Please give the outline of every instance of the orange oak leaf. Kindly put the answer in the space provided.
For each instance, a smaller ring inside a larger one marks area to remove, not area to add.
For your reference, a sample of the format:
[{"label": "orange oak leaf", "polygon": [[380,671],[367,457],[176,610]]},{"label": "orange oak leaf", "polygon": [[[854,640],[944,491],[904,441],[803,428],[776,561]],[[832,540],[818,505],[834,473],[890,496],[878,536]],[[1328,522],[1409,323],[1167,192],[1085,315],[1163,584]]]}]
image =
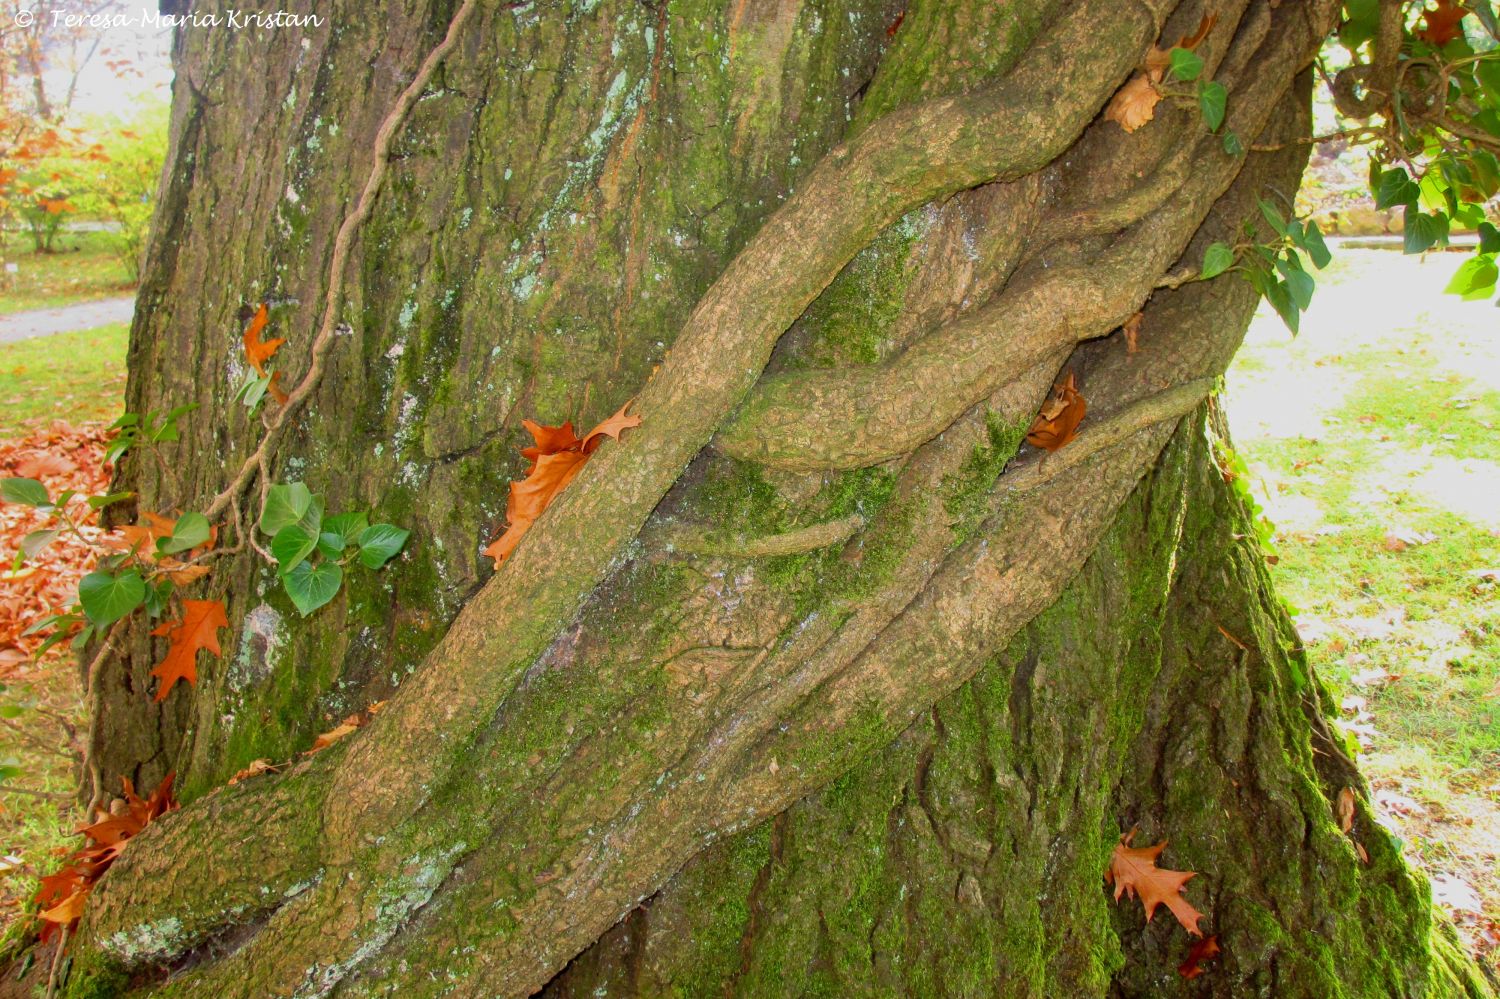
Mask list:
[{"label": "orange oak leaf", "polygon": [[117,550],[128,551],[134,548],[141,554],[151,558],[155,553],[157,540],[171,536],[175,527],[176,520],[150,511],[140,514],[145,522],[116,528],[111,534],[103,539],[104,544]]},{"label": "orange oak leaf", "polygon": [[57,904],[38,913],[41,919],[53,924],[63,925],[75,922],[82,916],[91,887],[80,887]]},{"label": "orange oak leaf", "polygon": [[1431,45],[1440,47],[1462,36],[1463,32],[1460,22],[1469,11],[1454,0],[1436,0],[1436,7],[1423,9],[1422,14],[1426,27],[1416,30],[1416,36]]},{"label": "orange oak leaf", "polygon": [[267,387],[267,391],[279,405],[285,405],[289,399],[289,395],[280,387],[279,382],[282,374],[279,370],[272,373],[270,382]]},{"label": "orange oak leaf", "polygon": [[1086,413],[1086,401],[1078,390],[1074,373],[1069,372],[1064,380],[1054,386],[1052,394],[1029,430],[1026,439],[1028,443],[1051,452],[1057,451],[1076,437],[1078,427]]},{"label": "orange oak leaf", "polygon": [[284,342],[284,338],[276,338],[263,342],[260,335],[268,321],[268,306],[263,302],[257,310],[243,335],[244,348],[247,360],[262,378],[266,376],[265,363],[270,360]]},{"label": "orange oak leaf", "polygon": [[1193,945],[1184,961],[1179,967],[1179,974],[1186,979],[1195,979],[1204,973],[1206,969],[1201,966],[1203,962],[1220,956],[1221,949],[1218,943],[1217,935],[1210,935],[1199,940]]},{"label": "orange oak leaf", "polygon": [[526,419],[523,424],[534,440],[534,445],[523,449],[520,454],[532,462],[521,481],[511,482],[506,514],[508,528],[482,552],[494,559],[497,570],[530,527],[559,493],[568,485],[607,437],[618,441],[625,430],[640,426],[641,417],[625,414],[632,402],[627,402],[615,413],[579,439],[574,432],[570,421],[555,427],[542,425]]},{"label": "orange oak leaf", "polygon": [[1191,936],[1203,936],[1197,925],[1202,914],[1187,902],[1183,894],[1185,883],[1195,876],[1197,872],[1181,872],[1158,868],[1155,861],[1167,844],[1165,840],[1151,847],[1135,848],[1129,846],[1136,830],[1132,828],[1116,846],[1105,876],[1106,882],[1114,885],[1114,897],[1117,901],[1123,894],[1139,898],[1143,905],[1147,922],[1151,921],[1157,907],[1164,903]]},{"label": "orange oak leaf", "polygon": [[1154,108],[1163,97],[1146,73],[1138,73],[1115,94],[1105,111],[1103,119],[1118,122],[1124,131],[1133,132],[1154,118]]},{"label": "orange oak leaf", "polygon": [[127,842],[158,817],[179,807],[171,792],[175,774],[169,773],[147,800],[140,798],[129,779],[122,779],[124,797],[102,818],[77,830],[89,840],[91,845],[78,848],[68,855],[70,862],[55,873],[40,877],[38,891],[34,897],[44,924],[40,935],[44,941],[61,928],[70,925],[81,917],[93,886],[125,848]]},{"label": "orange oak leaf", "polygon": [[180,622],[166,621],[151,631],[152,635],[169,637],[170,645],[167,655],[150,673],[160,680],[155,698],[157,702],[164,700],[179,678],[191,684],[196,684],[196,654],[202,648],[216,655],[221,654],[217,633],[217,629],[229,627],[222,601],[184,600],[183,602],[183,617]]},{"label": "orange oak leaf", "polygon": [[208,551],[217,543],[218,525],[211,525],[208,540],[187,553],[187,561],[164,556],[157,550],[156,541],[174,535],[177,519],[148,511],[142,513],[145,523],[120,526],[100,540],[104,545],[118,551],[134,551],[138,557],[153,562],[178,586],[184,586],[209,573],[211,569],[207,565],[191,563],[191,559]]}]

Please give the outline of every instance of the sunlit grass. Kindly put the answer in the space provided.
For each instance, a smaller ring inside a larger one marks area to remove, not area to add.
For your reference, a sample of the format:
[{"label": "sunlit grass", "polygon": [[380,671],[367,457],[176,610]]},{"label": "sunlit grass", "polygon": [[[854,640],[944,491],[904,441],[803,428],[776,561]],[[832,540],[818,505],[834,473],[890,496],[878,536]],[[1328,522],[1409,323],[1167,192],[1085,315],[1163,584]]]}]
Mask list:
[{"label": "sunlit grass", "polygon": [[1487,919],[1500,919],[1500,586],[1483,572],[1500,566],[1500,317],[1489,303],[1462,303],[1440,291],[1463,258],[1449,253],[1418,261],[1387,251],[1339,251],[1295,340],[1270,316],[1260,316],[1228,377],[1227,407],[1238,450],[1258,480],[1254,487],[1276,528],[1280,561],[1272,571],[1282,595],[1293,605],[1314,666],[1345,702],[1345,719],[1374,727],[1359,762],[1374,786],[1418,803],[1415,810],[1388,809],[1384,820],[1428,873],[1455,876],[1479,892]]},{"label": "sunlit grass", "polygon": [[81,331],[0,344],[0,437],[21,436],[26,426],[61,419],[74,423],[92,420],[112,420],[122,413],[125,378],[124,361],[129,328],[124,322]]},{"label": "sunlit grass", "polygon": [[16,273],[0,272],[0,314],[52,307],[129,294],[133,288],[129,273],[114,248],[119,236],[109,232],[68,232],[57,236],[58,253],[36,254],[29,237],[23,234],[9,234],[0,245],[0,258],[17,266]]}]

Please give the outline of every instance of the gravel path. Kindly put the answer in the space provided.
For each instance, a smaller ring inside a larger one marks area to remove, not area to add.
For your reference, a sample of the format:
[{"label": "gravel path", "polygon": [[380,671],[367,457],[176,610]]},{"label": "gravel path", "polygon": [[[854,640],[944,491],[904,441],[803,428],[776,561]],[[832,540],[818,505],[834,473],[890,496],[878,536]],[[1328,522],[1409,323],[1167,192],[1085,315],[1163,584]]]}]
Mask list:
[{"label": "gravel path", "polygon": [[0,315],[0,343],[11,342],[29,338],[92,328],[118,322],[129,322],[133,314],[134,296],[125,296],[50,308]]}]

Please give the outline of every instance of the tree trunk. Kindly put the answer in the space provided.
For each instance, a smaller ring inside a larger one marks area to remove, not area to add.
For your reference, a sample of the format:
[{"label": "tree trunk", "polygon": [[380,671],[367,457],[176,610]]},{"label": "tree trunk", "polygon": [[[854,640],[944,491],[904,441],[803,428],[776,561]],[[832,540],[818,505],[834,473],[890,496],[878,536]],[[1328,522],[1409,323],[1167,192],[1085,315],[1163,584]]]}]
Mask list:
[{"label": "tree trunk", "polygon": [[[132,625],[94,679],[90,793],[100,800],[121,774],[146,787],[176,769],[188,806],[142,833],[92,895],[68,987],[75,996],[137,988],[165,995],[1121,995],[1491,995],[1363,804],[1345,837],[1332,802],[1364,785],[1323,719],[1328,706],[1246,535],[1245,515],[1214,465],[1210,392],[1247,326],[1255,294],[1237,275],[1186,281],[1210,241],[1234,242],[1260,194],[1293,191],[1306,155],[1310,60],[1338,8],[1325,0],[1181,2],[699,0],[460,6],[416,1],[378,17],[344,3],[306,32],[180,34],[171,157],[132,334],[129,397],[135,411],[198,403],[170,470],[132,457],[119,474],[143,510],[202,509],[232,480],[224,536],[244,532],[266,481],[304,481],[335,510],[363,508],[415,532],[410,551],[381,575],[355,576],[329,607],[300,619],[248,545],[198,586],[228,604],[233,638],[158,707],[147,696],[161,641]],[[521,475],[522,418],[587,425],[633,398],[644,425],[600,450],[497,573],[479,553],[502,523],[508,481]],[[1191,107],[1162,102],[1151,125],[1129,134],[1099,114],[1154,41],[1191,34],[1207,12],[1217,17],[1199,52],[1230,94],[1227,128],[1271,150],[1231,157]],[[1100,878],[1117,836],[1133,825],[1169,850],[1226,953],[1201,980],[1179,978],[1183,932],[1111,899]],[[268,432],[234,402],[243,316],[268,300],[288,385],[310,370],[329,281],[342,321],[306,405]],[[457,42],[396,132],[389,176],[339,273],[336,233],[364,187],[383,120],[458,13]],[[1047,456],[1021,444],[1026,429],[1062,370],[1082,384],[1090,410],[1078,439]],[[368,728],[278,775],[222,786],[253,758],[289,759],[345,714],[391,698]],[[271,460],[234,477],[267,432]],[[1119,328],[1142,309],[1138,343]]]}]

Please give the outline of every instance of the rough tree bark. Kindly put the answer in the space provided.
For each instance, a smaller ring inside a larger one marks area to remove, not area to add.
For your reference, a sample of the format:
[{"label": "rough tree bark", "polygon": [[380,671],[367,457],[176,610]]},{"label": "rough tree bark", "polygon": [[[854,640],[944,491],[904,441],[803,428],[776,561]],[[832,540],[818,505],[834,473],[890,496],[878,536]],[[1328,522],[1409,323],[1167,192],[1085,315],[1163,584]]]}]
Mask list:
[{"label": "rough tree bark", "polygon": [[[334,3],[321,29],[181,34],[171,156],[130,346],[132,410],[199,404],[172,473],[128,461],[119,474],[146,509],[203,508],[254,449],[260,430],[233,401],[244,310],[268,299],[291,384],[302,372],[330,279],[339,284],[343,322],[324,376],[274,452],[267,472],[415,530],[409,553],[300,620],[253,551],[220,562],[206,589],[227,600],[234,638],[158,708],[147,695],[158,643],[136,627],[94,679],[90,793],[102,797],[121,774],[147,787],[175,768],[189,805],[141,835],[93,894],[67,987],[72,995],[599,995],[1490,995],[1363,804],[1350,839],[1331,812],[1340,790],[1365,788],[1324,718],[1328,706],[1246,535],[1245,515],[1216,470],[1211,390],[1246,328],[1255,295],[1237,276],[1181,282],[1211,240],[1233,237],[1261,193],[1294,190],[1305,156],[1311,57],[1338,14],[1330,0],[914,0],[481,3],[397,135],[390,175],[344,274],[327,274],[335,233],[364,182],[379,123],[455,15],[453,2],[414,0],[397,8]],[[526,418],[587,424],[633,397],[645,425],[600,451],[497,574],[477,552],[498,529]],[[1230,157],[1191,108],[1167,101],[1132,135],[1098,115],[1153,42],[1191,33],[1206,14],[1216,19],[1199,52],[1230,94],[1227,128],[1281,150]],[[1176,976],[1184,935],[1110,901],[1099,877],[1117,836],[1133,824],[1171,847],[1226,954],[1196,983]],[[1076,372],[1091,409],[1079,439],[1045,460],[1020,442],[1055,377]],[[252,758],[287,759],[344,714],[390,697],[368,729],[279,775],[222,786]],[[1144,308],[1138,350],[1118,330]]]}]

